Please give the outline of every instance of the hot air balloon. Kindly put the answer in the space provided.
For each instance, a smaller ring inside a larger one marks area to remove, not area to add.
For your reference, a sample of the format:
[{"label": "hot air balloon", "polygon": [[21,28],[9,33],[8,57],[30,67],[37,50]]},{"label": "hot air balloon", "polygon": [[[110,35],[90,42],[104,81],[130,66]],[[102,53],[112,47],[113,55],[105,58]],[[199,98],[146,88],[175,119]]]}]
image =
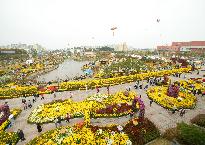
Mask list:
[{"label": "hot air balloon", "polygon": [[109,30],[113,31],[113,35],[114,37],[114,32],[117,28],[118,27],[113,27]]},{"label": "hot air balloon", "polygon": [[160,19],[157,19],[158,24],[160,21]]}]

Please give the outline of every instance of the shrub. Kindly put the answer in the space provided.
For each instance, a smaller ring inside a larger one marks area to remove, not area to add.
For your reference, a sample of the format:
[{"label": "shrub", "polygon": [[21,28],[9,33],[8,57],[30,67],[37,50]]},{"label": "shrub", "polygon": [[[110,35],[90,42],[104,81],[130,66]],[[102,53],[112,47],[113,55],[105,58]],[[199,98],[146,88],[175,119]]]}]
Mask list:
[{"label": "shrub", "polygon": [[177,129],[179,134],[178,133],[177,139],[180,143],[188,145],[205,145],[205,131],[201,129],[200,128],[193,125],[188,125],[182,122],[183,123],[181,123],[177,125]]},{"label": "shrub", "polygon": [[167,129],[163,135],[163,137],[171,141],[177,137],[178,135],[177,128],[169,128],[171,129]]},{"label": "shrub", "polygon": [[205,127],[205,114],[200,114],[198,115],[191,120],[191,123],[196,124],[199,126],[204,127]]},{"label": "shrub", "polygon": [[126,124],[124,128],[125,133],[128,134],[129,137],[133,144],[142,145],[147,143],[155,139],[160,136],[159,130],[156,127],[151,121],[146,118],[145,118],[142,124],[141,125],[137,125],[137,126],[132,123],[131,121]]}]

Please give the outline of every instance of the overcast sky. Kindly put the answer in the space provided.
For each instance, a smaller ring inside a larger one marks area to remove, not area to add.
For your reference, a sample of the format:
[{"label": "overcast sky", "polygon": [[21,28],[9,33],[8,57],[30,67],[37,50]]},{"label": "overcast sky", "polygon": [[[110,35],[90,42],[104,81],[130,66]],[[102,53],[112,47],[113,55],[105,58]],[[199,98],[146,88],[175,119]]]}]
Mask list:
[{"label": "overcast sky", "polygon": [[[12,43],[28,43],[26,44],[38,43],[49,49],[65,48],[69,44],[70,46],[79,45],[101,45],[125,42],[130,46],[137,48],[142,48],[155,47],[159,44],[169,44],[173,41],[205,40],[205,0],[0,0],[0,45],[6,45]],[[113,37],[110,28],[116,26],[115,36]],[[157,23],[157,19],[161,19],[159,23]]]}]

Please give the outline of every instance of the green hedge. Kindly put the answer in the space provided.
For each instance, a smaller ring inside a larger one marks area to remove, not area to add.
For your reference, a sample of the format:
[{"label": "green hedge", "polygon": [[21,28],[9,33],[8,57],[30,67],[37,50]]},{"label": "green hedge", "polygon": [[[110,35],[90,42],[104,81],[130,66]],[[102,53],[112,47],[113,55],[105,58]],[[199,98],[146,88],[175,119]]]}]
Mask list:
[{"label": "green hedge", "polygon": [[201,129],[200,128],[193,125],[189,125],[182,122],[183,123],[178,124],[177,127],[178,134],[177,136],[177,140],[181,143],[187,145],[205,145],[205,131]]}]

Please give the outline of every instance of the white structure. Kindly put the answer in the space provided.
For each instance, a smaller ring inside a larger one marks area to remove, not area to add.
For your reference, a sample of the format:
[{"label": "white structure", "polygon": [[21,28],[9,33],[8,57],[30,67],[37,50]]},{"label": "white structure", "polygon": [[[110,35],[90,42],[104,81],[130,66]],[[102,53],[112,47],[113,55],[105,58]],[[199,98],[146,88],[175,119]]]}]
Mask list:
[{"label": "white structure", "polygon": [[124,43],[116,45],[115,49],[113,50],[118,51],[128,51],[128,48],[126,42],[124,42]]},{"label": "white structure", "polygon": [[27,60],[26,59],[26,64],[30,64],[29,65],[33,63],[33,60],[31,59]]}]

